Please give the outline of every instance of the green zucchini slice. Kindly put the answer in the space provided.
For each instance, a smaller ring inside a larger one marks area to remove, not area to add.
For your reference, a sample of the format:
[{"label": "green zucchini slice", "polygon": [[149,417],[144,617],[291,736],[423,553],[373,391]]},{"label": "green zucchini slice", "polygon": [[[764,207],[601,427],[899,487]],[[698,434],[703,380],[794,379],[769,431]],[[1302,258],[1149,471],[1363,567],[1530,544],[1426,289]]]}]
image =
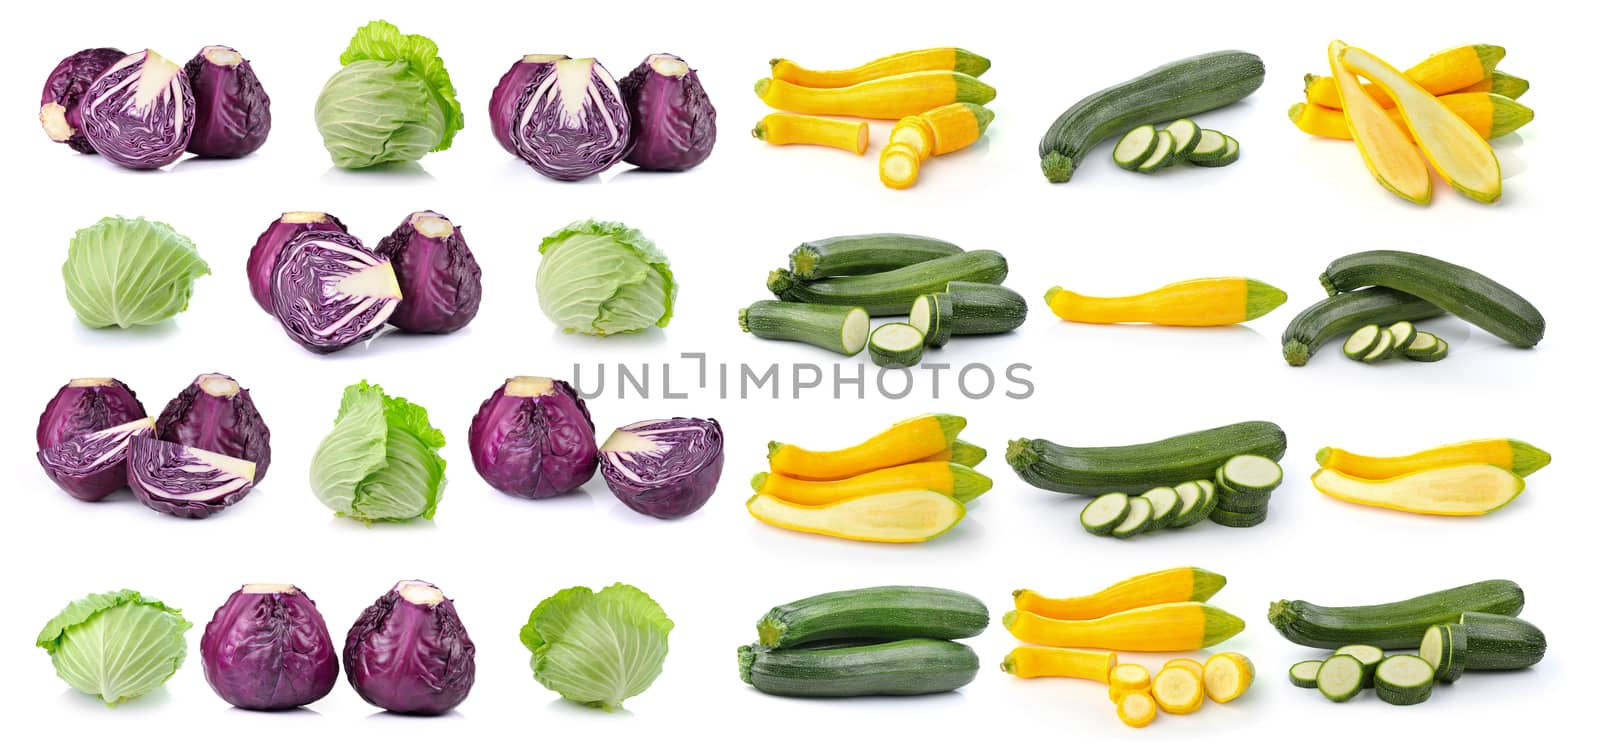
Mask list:
[{"label": "green zucchini slice", "polygon": [[1394,340],[1392,332],[1388,328],[1384,328],[1380,331],[1378,340],[1372,349],[1360,359],[1365,363],[1374,363],[1389,358],[1393,353],[1393,346]]},{"label": "green zucchini slice", "polygon": [[1373,678],[1376,668],[1385,658],[1385,654],[1382,649],[1372,645],[1358,644],[1344,646],[1335,650],[1335,654],[1351,655],[1361,662],[1365,671],[1363,687],[1374,687]]},{"label": "green zucchini slice", "polygon": [[1323,661],[1319,660],[1306,660],[1292,664],[1289,670],[1289,677],[1292,685],[1301,688],[1317,688],[1317,675]]},{"label": "green zucchini slice", "polygon": [[1187,159],[1195,150],[1199,143],[1201,136],[1201,130],[1195,122],[1187,118],[1183,118],[1170,123],[1163,129],[1172,134],[1174,142],[1174,160]]},{"label": "green zucchini slice", "polygon": [[1448,353],[1449,346],[1447,341],[1434,335],[1434,346],[1429,350],[1425,352],[1415,353],[1408,351],[1404,354],[1406,358],[1418,362],[1436,362],[1444,359]]},{"label": "green zucchini slice", "polygon": [[913,366],[920,362],[923,351],[924,332],[909,324],[895,322],[881,325],[874,330],[869,339],[868,348],[872,361],[879,366],[887,368],[903,368]]},{"label": "green zucchini slice", "polygon": [[1245,492],[1229,489],[1225,489],[1219,492],[1216,505],[1213,509],[1242,515],[1264,513],[1268,507],[1271,494],[1263,492]]},{"label": "green zucchini slice", "polygon": [[1192,482],[1200,488],[1202,496],[1196,509],[1190,514],[1194,515],[1178,521],[1173,527],[1189,527],[1197,524],[1201,521],[1209,518],[1210,514],[1216,509],[1220,500],[1214,481],[1203,479]]},{"label": "green zucchini slice", "polygon": [[1086,504],[1080,513],[1080,521],[1085,530],[1095,535],[1103,536],[1108,535],[1128,516],[1131,509],[1130,498],[1127,493],[1113,492],[1098,497]]},{"label": "green zucchini slice", "polygon": [[1408,358],[1419,354],[1426,355],[1437,345],[1438,339],[1433,333],[1417,330],[1413,338],[1402,354]]},{"label": "green zucchini slice", "polygon": [[1151,528],[1156,529],[1168,527],[1176,520],[1176,514],[1180,505],[1180,497],[1173,487],[1158,487],[1146,491],[1142,496],[1149,501],[1152,507],[1152,515]]},{"label": "green zucchini slice", "polygon": [[1393,705],[1413,705],[1426,701],[1430,696],[1434,681],[1435,668],[1417,655],[1399,654],[1384,658],[1376,667],[1374,682],[1379,698]]},{"label": "green zucchini slice", "polygon": [[1259,512],[1247,513],[1237,513],[1228,511],[1219,507],[1211,511],[1208,518],[1213,522],[1222,526],[1234,528],[1244,528],[1253,527],[1261,524],[1267,519],[1267,509],[1263,508]]},{"label": "green zucchini slice", "polygon": [[1140,173],[1151,174],[1167,167],[1174,161],[1174,154],[1175,142],[1171,133],[1164,130],[1157,133],[1157,140],[1155,148],[1144,161],[1138,164],[1135,168]]},{"label": "green zucchini slice", "polygon": [[1317,689],[1328,699],[1335,702],[1345,702],[1359,694],[1363,687],[1365,669],[1359,660],[1349,655],[1334,655],[1321,663],[1317,671],[1316,682]]},{"label": "green zucchini slice", "polygon": [[1413,323],[1405,320],[1392,324],[1388,328],[1393,338],[1392,349],[1398,353],[1404,353],[1414,341],[1417,331]]},{"label": "green zucchini slice", "polygon": [[1130,171],[1135,170],[1157,149],[1158,131],[1153,125],[1143,125],[1129,131],[1118,141],[1113,151],[1113,161],[1119,166]]},{"label": "green zucchini slice", "polygon": [[948,342],[952,333],[953,308],[951,299],[944,293],[932,293],[919,296],[913,302],[907,323],[924,333],[924,344],[933,347],[941,347]]},{"label": "green zucchini slice", "polygon": [[1429,627],[1425,633],[1418,651],[1420,657],[1435,667],[1435,678],[1441,681],[1452,682],[1460,678],[1465,670],[1467,645],[1458,633],[1458,624],[1437,624]]},{"label": "green zucchini slice", "polygon": [[1188,481],[1172,487],[1179,498],[1178,508],[1173,512],[1173,518],[1168,522],[1167,527],[1178,528],[1187,527],[1199,521],[1203,516],[1197,514],[1202,508],[1205,497],[1205,493],[1196,481]]},{"label": "green zucchini slice", "polygon": [[1128,500],[1129,510],[1125,518],[1110,531],[1112,536],[1121,539],[1126,539],[1150,529],[1153,512],[1153,507],[1149,500],[1142,497],[1133,497]]},{"label": "green zucchini slice", "polygon": [[1377,324],[1367,324],[1354,331],[1345,341],[1342,350],[1345,355],[1354,360],[1360,360],[1378,345],[1383,327]]},{"label": "green zucchini slice", "polygon": [[1198,158],[1191,156],[1189,160],[1192,164],[1203,167],[1222,167],[1230,165],[1237,161],[1240,156],[1240,145],[1232,136],[1224,136],[1226,144],[1224,151],[1214,157]]},{"label": "green zucchini slice", "polygon": [[1219,470],[1220,479],[1227,487],[1240,491],[1270,492],[1281,484],[1283,476],[1281,465],[1270,459],[1256,455],[1238,455],[1225,462]]},{"label": "green zucchini slice", "polygon": [[1192,162],[1199,161],[1214,160],[1221,157],[1227,149],[1228,136],[1217,131],[1201,128],[1196,146],[1187,157]]}]

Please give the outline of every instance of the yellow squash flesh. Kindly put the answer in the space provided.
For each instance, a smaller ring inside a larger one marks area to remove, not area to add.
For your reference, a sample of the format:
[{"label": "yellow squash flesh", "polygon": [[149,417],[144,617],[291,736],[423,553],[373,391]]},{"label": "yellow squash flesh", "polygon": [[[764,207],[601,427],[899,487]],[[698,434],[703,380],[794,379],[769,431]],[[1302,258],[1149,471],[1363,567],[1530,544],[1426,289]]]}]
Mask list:
[{"label": "yellow squash flesh", "polygon": [[[1430,93],[1440,95],[1468,88],[1488,79],[1505,52],[1504,48],[1492,45],[1464,45],[1434,54],[1405,71],[1405,76]],[[1341,106],[1336,84],[1329,77],[1307,76],[1306,101],[1325,107],[1337,109]],[[1393,101],[1382,88],[1368,83],[1365,90],[1383,107],[1393,107]]]},{"label": "yellow squash flesh", "polygon": [[1427,204],[1431,198],[1432,179],[1426,161],[1418,151],[1406,129],[1389,118],[1382,105],[1362,88],[1355,74],[1342,62],[1347,46],[1341,41],[1336,40],[1329,44],[1328,53],[1330,67],[1348,128],[1371,174],[1387,189],[1404,199],[1419,204]]},{"label": "yellow squash flesh", "polygon": [[1162,668],[1151,681],[1150,692],[1157,705],[1165,712],[1176,715],[1188,714],[1196,711],[1203,705],[1205,694],[1200,676],[1188,668],[1177,666]]},{"label": "yellow squash flesh", "polygon": [[765,523],[790,530],[853,540],[890,543],[910,543],[926,541],[944,534],[954,527],[965,514],[964,506],[950,497],[931,491],[902,491],[859,498],[826,505],[812,506],[792,504],[772,496],[757,494],[747,501],[747,509],[751,515]]},{"label": "yellow squash flesh", "polygon": [[[1504,96],[1485,92],[1472,93],[1454,93],[1441,96],[1439,101],[1469,124],[1475,132],[1487,139],[1508,135],[1534,119],[1532,110]],[[1288,118],[1303,132],[1317,137],[1344,140],[1352,138],[1342,111],[1304,102],[1291,105]],[[1391,108],[1385,111],[1397,124],[1404,126],[1404,121],[1398,110]]]},{"label": "yellow squash flesh", "polygon": [[1130,727],[1141,728],[1149,725],[1154,720],[1157,710],[1156,703],[1149,693],[1145,692],[1124,694],[1117,702],[1117,715],[1122,722]]},{"label": "yellow squash flesh", "polygon": [[1233,652],[1226,652],[1210,656],[1205,662],[1202,674],[1206,694],[1213,701],[1221,703],[1229,702],[1244,694],[1252,685],[1255,673],[1253,663],[1244,655]]},{"label": "yellow squash flesh", "polygon": [[1520,494],[1525,486],[1523,478],[1501,467],[1487,464],[1469,464],[1426,470],[1381,480],[1357,478],[1329,468],[1321,468],[1312,475],[1312,483],[1323,494],[1346,502],[1420,514],[1452,516],[1469,516],[1486,514],[1508,504]]}]

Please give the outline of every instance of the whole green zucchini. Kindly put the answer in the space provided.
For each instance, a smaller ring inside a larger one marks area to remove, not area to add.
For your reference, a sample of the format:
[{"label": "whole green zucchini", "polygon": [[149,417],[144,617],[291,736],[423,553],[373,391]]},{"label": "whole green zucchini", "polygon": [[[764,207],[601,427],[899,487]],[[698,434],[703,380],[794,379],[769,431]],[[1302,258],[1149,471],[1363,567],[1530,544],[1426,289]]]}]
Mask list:
[{"label": "whole green zucchini", "polygon": [[1352,254],[1333,260],[1321,276],[1321,282],[1331,296],[1373,286],[1380,286],[1413,294],[1519,347],[1532,348],[1544,337],[1545,321],[1539,310],[1522,296],[1479,272],[1426,255],[1401,251],[1379,250]]},{"label": "whole green zucchini", "polygon": [[1521,587],[1509,580],[1488,580],[1389,603],[1361,606],[1329,607],[1299,600],[1281,600],[1270,604],[1268,619],[1285,638],[1297,644],[1322,648],[1334,648],[1354,644],[1367,644],[1389,650],[1419,648],[1430,625],[1459,622],[1464,611],[1516,616],[1525,604]]},{"label": "whole green zucchini", "polygon": [[906,315],[919,295],[943,292],[951,281],[998,283],[1005,279],[1008,269],[1004,256],[992,250],[977,250],[936,258],[888,271],[865,275],[804,281],[785,268],[769,274],[768,288],[779,300],[865,307],[871,316]]},{"label": "whole green zucchini", "polygon": [[1287,326],[1282,337],[1283,358],[1292,366],[1303,366],[1326,341],[1345,336],[1364,325],[1375,324],[1385,327],[1400,321],[1418,321],[1442,315],[1443,311],[1437,306],[1412,294],[1383,287],[1372,287],[1322,299],[1300,312]]},{"label": "whole green zucchini", "polygon": [[1218,51],[1190,57],[1161,66],[1142,75],[1085,97],[1062,113],[1047,130],[1038,147],[1043,173],[1051,183],[1067,182],[1082,159],[1094,147],[1112,136],[1120,136],[1137,126],[1172,121],[1226,106],[1246,97],[1260,87],[1264,79],[1264,64],[1257,55],[1240,51]]},{"label": "whole green zucchini", "polygon": [[760,645],[770,648],[787,648],[828,640],[894,640],[914,638],[958,639],[978,635],[988,626],[989,616],[986,606],[974,596],[953,590],[914,586],[885,586],[824,593],[771,608],[759,621],[757,627]]},{"label": "whole green zucchini", "polygon": [[797,279],[808,280],[836,276],[858,275],[888,271],[935,258],[964,252],[960,246],[930,237],[893,233],[876,233],[834,237],[802,243],[790,253],[789,269]]},{"label": "whole green zucchini", "polygon": [[1465,643],[1464,670],[1512,670],[1528,668],[1543,660],[1547,647],[1547,639],[1542,631],[1530,622],[1513,616],[1469,611],[1462,614],[1454,631],[1456,637]]},{"label": "whole green zucchini", "polygon": [[1094,496],[1114,492],[1137,494],[1158,486],[1172,486],[1189,481],[1213,477],[1219,467],[1232,457],[1245,454],[1259,455],[1275,460],[1281,459],[1287,448],[1286,436],[1278,425],[1265,421],[1249,421],[1175,436],[1150,443],[1110,447],[1069,447],[1041,439],[1017,439],[1008,444],[1007,461],[1023,481],[1042,489],[1064,493]]},{"label": "whole green zucchini", "polygon": [[746,645],[738,649],[740,678],[765,694],[802,697],[909,696],[953,691],[971,682],[979,670],[979,658],[971,648],[960,643],[931,639],[912,639],[862,646],[819,649],[776,650]]}]

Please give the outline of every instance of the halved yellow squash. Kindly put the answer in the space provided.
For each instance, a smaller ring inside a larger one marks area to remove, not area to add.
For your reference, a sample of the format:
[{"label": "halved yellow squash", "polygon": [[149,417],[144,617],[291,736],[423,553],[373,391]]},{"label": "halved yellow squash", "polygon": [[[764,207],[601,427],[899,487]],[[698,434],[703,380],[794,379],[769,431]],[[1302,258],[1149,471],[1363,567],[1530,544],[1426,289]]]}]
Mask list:
[{"label": "halved yellow squash", "polygon": [[1515,499],[1525,487],[1525,479],[1506,469],[1492,464],[1466,464],[1421,471],[1382,480],[1357,478],[1326,467],[1314,472],[1312,483],[1320,492],[1337,499],[1353,503],[1421,514],[1456,516],[1482,515],[1500,508]]}]

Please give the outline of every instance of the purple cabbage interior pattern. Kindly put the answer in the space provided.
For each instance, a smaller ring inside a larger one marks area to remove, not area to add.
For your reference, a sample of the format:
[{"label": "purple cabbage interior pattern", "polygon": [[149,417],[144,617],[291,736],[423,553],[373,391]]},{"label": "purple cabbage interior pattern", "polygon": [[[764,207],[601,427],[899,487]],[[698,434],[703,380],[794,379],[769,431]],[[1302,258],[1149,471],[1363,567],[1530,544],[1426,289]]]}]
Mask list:
[{"label": "purple cabbage interior pattern", "polygon": [[502,492],[536,500],[564,494],[576,489],[593,477],[598,461],[593,424],[584,401],[568,382],[549,378],[520,376],[509,379],[482,403],[471,424],[468,438],[475,469],[492,486]]},{"label": "purple cabbage interior pattern", "polygon": [[178,517],[197,519],[205,518],[241,500],[253,488],[254,464],[246,460],[146,437],[137,437],[131,441],[127,461],[127,483],[139,500],[153,510]]},{"label": "purple cabbage interior pattern", "polygon": [[41,97],[39,120],[47,136],[54,141],[66,144],[80,153],[91,154],[95,151],[81,131],[81,100],[92,82],[108,68],[127,55],[120,50],[112,48],[90,48],[75,53],[62,60],[52,71],[45,84]]},{"label": "purple cabbage interior pattern", "polygon": [[673,418],[639,422],[617,429],[600,448],[600,471],[607,484],[620,501],[635,511],[662,519],[683,517],[700,509],[715,492],[724,463],[723,436],[719,423],[713,419]]},{"label": "purple cabbage interior pattern", "polygon": [[94,150],[116,164],[133,169],[155,169],[177,161],[185,151],[193,131],[196,105],[188,79],[178,65],[148,49],[125,56],[105,70],[90,86],[81,103],[82,131]]},{"label": "purple cabbage interior pattern", "polygon": [[206,626],[199,646],[207,682],[220,697],[235,707],[253,710],[286,710],[315,702],[328,694],[336,682],[339,670],[333,639],[314,602],[294,585],[268,584],[247,584],[230,596]]},{"label": "purple cabbage interior pattern", "polygon": [[271,458],[270,433],[247,390],[230,377],[222,374],[210,373],[201,375],[166,405],[156,422],[156,438],[166,441],[250,461],[255,464],[254,483],[258,484],[264,479]]},{"label": "purple cabbage interior pattern", "polygon": [[710,155],[716,139],[716,112],[696,73],[680,58],[665,53],[650,55],[618,83],[628,108],[631,122],[631,142],[626,161],[646,170],[680,171],[689,169],[701,163]]},{"label": "purple cabbage interior pattern", "polygon": [[138,418],[130,422],[72,438],[38,451],[37,457],[46,474],[66,493],[83,501],[99,501],[127,484],[126,462],[131,442],[137,438],[154,436],[154,421],[149,418]]},{"label": "purple cabbage interior pattern", "polygon": [[284,248],[274,269],[272,290],[274,314],[290,338],[312,352],[330,353],[370,338],[380,331],[400,302],[402,296],[392,264],[367,249],[358,239],[342,231],[308,230],[298,234]]},{"label": "purple cabbage interior pattern", "polygon": [[420,580],[403,580],[361,613],[348,634],[343,653],[344,671],[355,690],[366,702],[396,713],[420,715],[442,715],[460,704],[471,690],[475,676],[475,649],[453,605],[438,588]]},{"label": "purple cabbage interior pattern", "polygon": [[265,142],[271,127],[270,99],[248,61],[233,48],[212,44],[203,48],[185,66],[184,73],[190,84],[196,105],[194,130],[186,148],[200,157],[237,158],[254,152]]},{"label": "purple cabbage interior pattern", "polygon": [[462,329],[476,316],[481,299],[481,271],[459,228],[442,215],[431,211],[421,211],[412,214],[374,248],[376,255],[392,262],[402,297],[389,321],[401,330],[414,333],[447,333]]},{"label": "purple cabbage interior pattern", "polygon": [[131,390],[116,378],[75,378],[59,389],[41,414],[36,431],[37,448],[43,450],[80,436],[123,424],[146,416],[145,409]]},{"label": "purple cabbage interior pattern", "polygon": [[284,213],[263,231],[250,251],[247,263],[247,271],[252,295],[265,312],[273,313],[272,298],[272,274],[283,249],[301,232],[307,230],[323,230],[348,232],[346,225],[334,216],[321,212],[296,211]]},{"label": "purple cabbage interior pattern", "polygon": [[516,104],[510,138],[516,154],[541,174],[559,180],[579,180],[599,173],[620,161],[628,151],[631,126],[627,107],[617,83],[600,63],[592,58],[555,60],[548,74],[535,74],[522,90]]},{"label": "purple cabbage interior pattern", "polygon": [[569,59],[567,55],[551,54],[528,54],[514,63],[501,78],[492,93],[489,105],[489,121],[496,140],[509,154],[518,155],[511,134],[517,119],[516,110],[521,94],[535,78],[542,78],[552,74],[554,61]]}]

